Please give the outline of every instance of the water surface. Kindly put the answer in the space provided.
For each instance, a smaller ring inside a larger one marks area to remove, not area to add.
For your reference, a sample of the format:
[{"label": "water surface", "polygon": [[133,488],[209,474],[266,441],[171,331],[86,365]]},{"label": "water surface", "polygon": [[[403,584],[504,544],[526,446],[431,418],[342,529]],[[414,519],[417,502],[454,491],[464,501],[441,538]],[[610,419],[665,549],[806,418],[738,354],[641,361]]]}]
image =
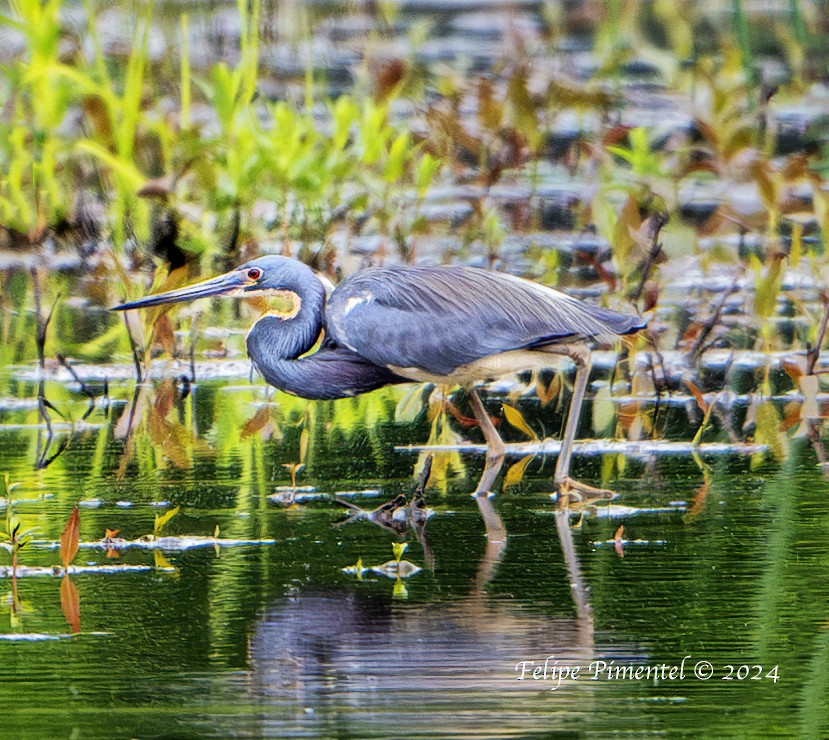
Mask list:
[{"label": "water surface", "polygon": [[[38,540],[57,540],[72,507],[80,501],[81,541],[98,540],[109,527],[130,540],[152,532],[155,515],[177,504],[182,511],[165,526],[164,534],[213,537],[274,543],[166,551],[160,563],[150,550],[129,548],[110,558],[104,550],[81,549],[74,563],[147,565],[150,570],[112,574],[88,572],[71,576],[79,596],[81,633],[73,636],[61,606],[59,577],[18,577],[18,605],[13,608],[11,578],[4,578],[0,630],[3,671],[0,701],[8,737],[194,737],[329,736],[490,737],[624,733],[684,735],[823,737],[829,729],[825,700],[827,688],[827,486],[810,447],[796,442],[783,464],[736,455],[708,458],[705,472],[685,456],[630,463],[613,482],[621,508],[590,511],[570,535],[576,558],[565,558],[549,493],[552,461],[533,460],[524,481],[480,508],[468,494],[482,461],[474,454],[458,456],[467,475],[437,476],[425,499],[435,512],[420,532],[395,533],[364,520],[343,523],[348,512],[327,496],[339,492],[366,510],[413,488],[416,455],[393,447],[424,440],[429,433],[422,415],[411,423],[393,423],[400,388],[357,401],[316,404],[294,421],[295,400],[277,393],[270,402],[279,424],[242,438],[237,417],[253,418],[266,392],[263,385],[216,380],[199,385],[185,398],[167,382],[145,387],[145,419],[125,438],[119,430],[133,403],[132,385],[114,386],[108,417],[98,407],[81,430],[67,436],[56,423],[55,451],[63,435],[70,443],[44,470],[32,469],[45,429],[31,422],[36,410],[2,412],[0,466],[15,482],[13,513]],[[688,666],[710,660],[716,674],[709,680],[588,679],[590,662],[644,665],[677,664],[687,655]],[[516,663],[550,657],[586,672],[577,681],[517,681]],[[388,562],[395,542],[408,542],[404,559],[423,569],[404,581],[369,572],[360,579],[342,569]],[[296,482],[306,497],[298,505],[277,505],[268,498],[290,487],[289,465],[305,444],[306,463]],[[58,551],[32,545],[20,552],[21,565],[56,565]],[[763,665],[762,680],[723,680],[726,665]],[[576,458],[576,473],[597,481],[601,460]],[[83,396],[70,390],[58,406],[73,413],[84,408]],[[625,542],[617,548],[612,542],[621,524]],[[571,590],[574,562],[582,589]],[[777,665],[777,681],[764,676]]]}]

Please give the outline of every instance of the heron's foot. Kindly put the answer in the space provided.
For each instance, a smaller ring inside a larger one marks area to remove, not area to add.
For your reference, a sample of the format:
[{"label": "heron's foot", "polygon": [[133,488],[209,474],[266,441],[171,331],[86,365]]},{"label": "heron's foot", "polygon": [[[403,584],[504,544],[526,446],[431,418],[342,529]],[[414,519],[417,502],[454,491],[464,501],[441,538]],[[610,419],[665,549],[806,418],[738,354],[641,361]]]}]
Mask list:
[{"label": "heron's foot", "polygon": [[481,498],[485,499],[494,497],[496,492],[493,488],[502,464],[504,455],[493,458],[487,457],[486,467],[472,495],[473,498]]},{"label": "heron's foot", "polygon": [[475,491],[471,494],[473,498],[488,499],[493,498],[496,494],[495,492],[483,487],[479,484]]},{"label": "heron's foot", "polygon": [[572,478],[568,477],[563,481],[557,484],[558,503],[561,508],[583,508],[588,507],[599,501],[609,501],[618,498],[619,494],[611,490],[594,487]]}]

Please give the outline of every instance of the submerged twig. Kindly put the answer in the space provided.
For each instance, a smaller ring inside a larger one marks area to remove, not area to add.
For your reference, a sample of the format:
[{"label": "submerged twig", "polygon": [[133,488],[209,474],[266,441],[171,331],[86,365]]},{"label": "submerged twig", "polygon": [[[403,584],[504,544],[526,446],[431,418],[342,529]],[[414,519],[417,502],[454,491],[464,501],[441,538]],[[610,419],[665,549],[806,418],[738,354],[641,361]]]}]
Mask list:
[{"label": "submerged twig", "polygon": [[139,384],[143,382],[143,376],[140,358],[138,352],[138,348],[131,331],[127,317],[127,313],[123,312],[123,319],[127,330],[129,339],[136,373],[136,382]]},{"label": "submerged twig", "polygon": [[[95,406],[95,400],[96,396],[93,392],[80,377],[62,354],[56,356],[58,361],[70,374],[80,387],[81,392],[89,399],[89,405],[86,411],[82,417],[82,420],[86,420],[94,410]],[[105,392],[108,392],[108,386],[105,386]]]},{"label": "submerged twig", "polygon": [[641,296],[645,285],[655,264],[662,252],[662,244],[659,238],[662,228],[668,223],[668,217],[666,213],[660,212],[652,215],[654,222],[652,227],[653,231],[651,238],[651,245],[647,255],[640,263],[639,267],[640,271],[640,280],[638,286],[629,296],[631,302],[635,304]]},{"label": "submerged twig", "polygon": [[189,383],[196,383],[196,366],[195,359],[197,335],[198,335],[198,321],[200,313],[193,313],[190,331],[190,346],[189,351],[190,373]]},{"label": "submerged twig", "polygon": [[724,293],[708,320],[703,326],[694,344],[685,356],[688,361],[695,361],[699,357],[709,335],[719,321],[726,302],[731,295],[737,291],[739,275],[736,275],[731,285]]},{"label": "submerged twig", "polygon": [[40,371],[40,376],[38,384],[38,413],[46,428],[46,436],[45,443],[41,438],[43,434],[38,433],[37,453],[35,465],[35,470],[44,469],[65,450],[69,440],[64,439],[60,447],[51,457],[47,457],[54,435],[51,419],[50,410],[63,417],[60,411],[46,398],[44,373],[45,369],[45,345],[48,329],[60,296],[57,295],[48,314],[44,318],[42,308],[42,296],[37,268],[32,268],[31,272],[33,283],[36,318],[36,342]]},{"label": "submerged twig", "polygon": [[45,344],[48,328],[58,302],[61,296],[58,293],[48,314],[44,317],[42,311],[42,297],[38,273],[36,268],[32,268],[31,272],[33,281],[34,294],[36,318],[36,345],[38,354],[39,364],[42,371],[45,367]]}]

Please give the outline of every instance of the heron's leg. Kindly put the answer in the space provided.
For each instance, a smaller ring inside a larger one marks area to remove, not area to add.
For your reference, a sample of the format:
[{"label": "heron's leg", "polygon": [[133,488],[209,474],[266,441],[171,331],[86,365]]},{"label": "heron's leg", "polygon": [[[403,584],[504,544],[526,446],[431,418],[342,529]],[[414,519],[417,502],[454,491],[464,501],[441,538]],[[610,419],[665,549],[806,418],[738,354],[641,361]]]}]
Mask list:
[{"label": "heron's leg", "polygon": [[505,455],[505,447],[503,441],[494,426],[484,407],[482,402],[475,389],[470,389],[470,401],[475,417],[479,423],[487,444],[485,467],[480,480],[473,495],[486,497],[496,478],[502,466]]},{"label": "heron's leg", "polygon": [[576,371],[573,391],[564,434],[555,470],[554,481],[558,488],[568,480],[573,444],[577,430],[591,366],[590,354],[582,346],[566,354],[576,363]]},{"label": "heron's leg", "polygon": [[554,482],[559,493],[565,498],[563,503],[567,504],[572,496],[577,501],[615,498],[616,494],[612,491],[593,487],[573,479],[569,476],[573,444],[577,430],[591,367],[591,356],[588,348],[576,345],[553,348],[547,350],[570,357],[575,362],[576,368],[573,392],[561,447],[554,474]]}]

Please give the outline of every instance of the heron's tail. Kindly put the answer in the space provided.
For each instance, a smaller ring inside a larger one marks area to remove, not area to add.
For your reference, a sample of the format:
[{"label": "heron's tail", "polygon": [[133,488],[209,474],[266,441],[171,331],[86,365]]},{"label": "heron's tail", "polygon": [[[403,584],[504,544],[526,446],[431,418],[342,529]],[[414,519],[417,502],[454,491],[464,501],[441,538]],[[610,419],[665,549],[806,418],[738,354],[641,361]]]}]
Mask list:
[{"label": "heron's tail", "polygon": [[612,310],[590,305],[590,313],[592,317],[604,324],[614,333],[621,336],[635,333],[647,327],[647,321],[640,316],[617,312]]}]

